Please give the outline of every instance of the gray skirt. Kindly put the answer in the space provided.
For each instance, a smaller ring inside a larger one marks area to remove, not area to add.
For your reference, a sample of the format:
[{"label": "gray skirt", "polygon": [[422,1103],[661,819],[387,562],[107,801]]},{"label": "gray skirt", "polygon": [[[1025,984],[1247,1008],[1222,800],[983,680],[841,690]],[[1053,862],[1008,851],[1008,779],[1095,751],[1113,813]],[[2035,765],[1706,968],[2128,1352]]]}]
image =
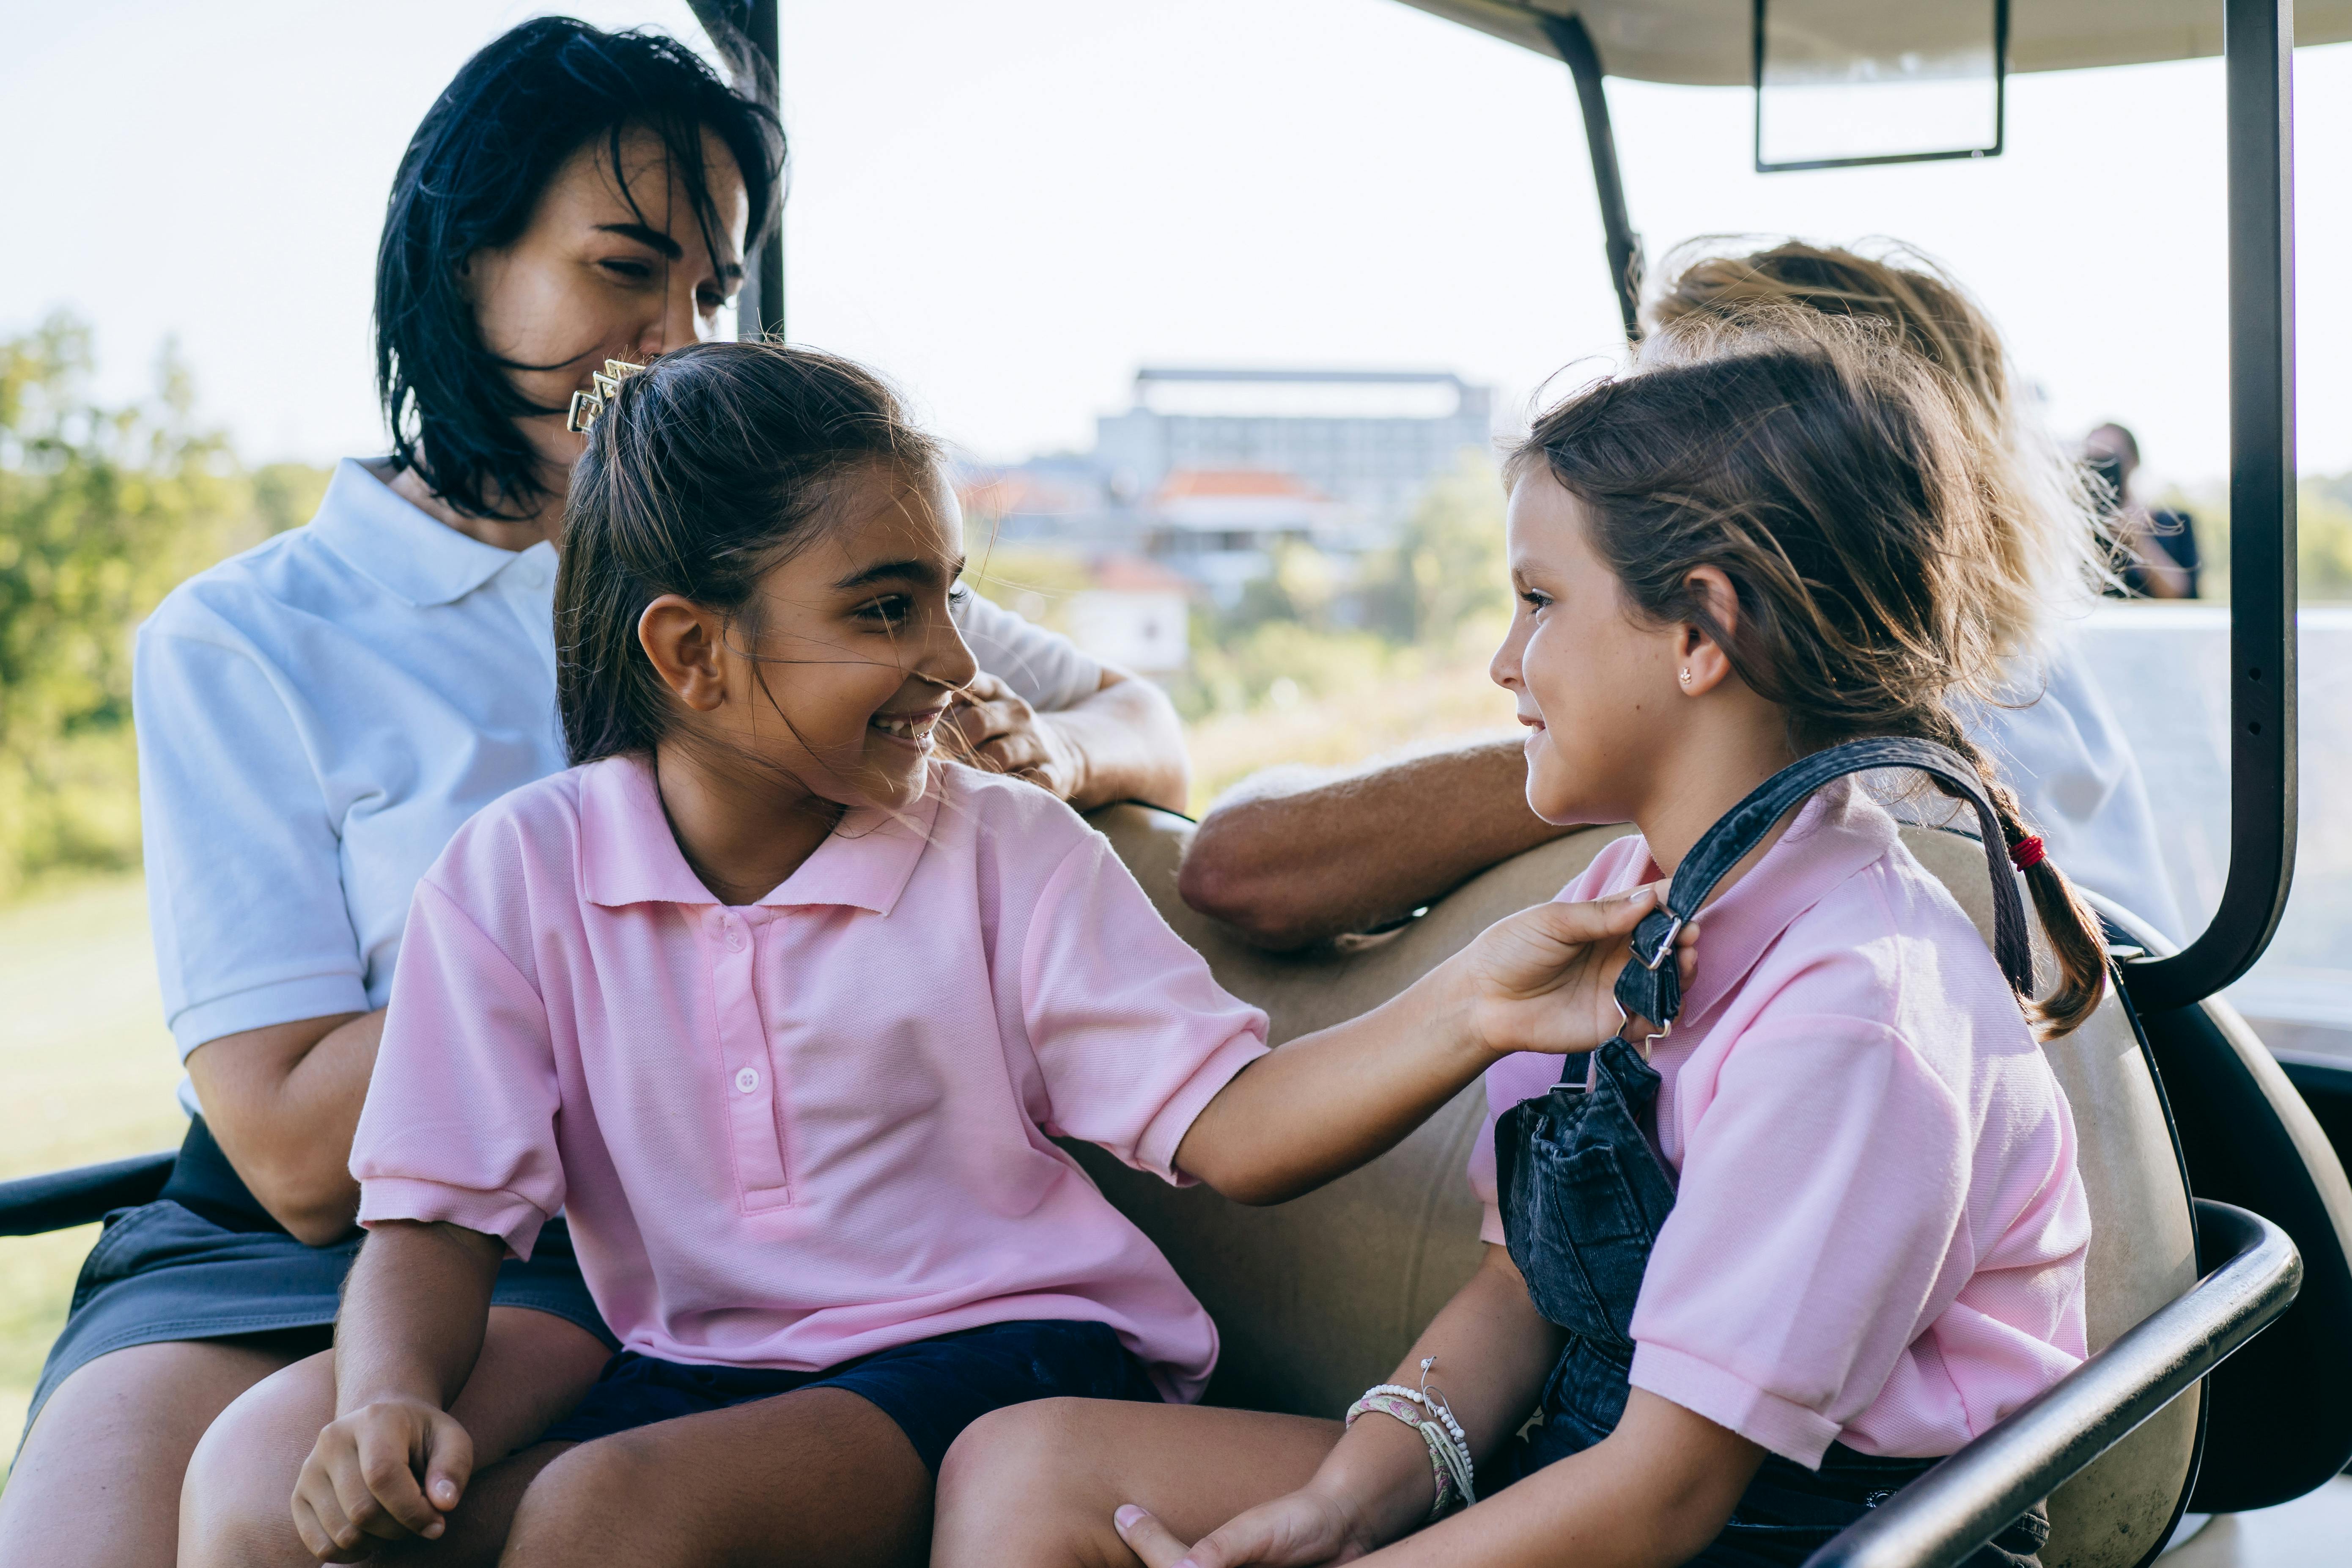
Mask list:
[{"label": "gray skirt", "polygon": [[[52,1392],[79,1367],[115,1351],[148,1343],[314,1330],[312,1351],[329,1348],[342,1283],[364,1237],[358,1229],[333,1244],[313,1247],[298,1241],[270,1217],[236,1176],[199,1118],[193,1125],[169,1184],[156,1202],[111,1213],[79,1278],[67,1323],[47,1357],[26,1414],[26,1432]],[[493,1289],[492,1304],[541,1310],[576,1323],[617,1351],[580,1273],[564,1221],[559,1215],[544,1225],[529,1262],[502,1262]]]}]

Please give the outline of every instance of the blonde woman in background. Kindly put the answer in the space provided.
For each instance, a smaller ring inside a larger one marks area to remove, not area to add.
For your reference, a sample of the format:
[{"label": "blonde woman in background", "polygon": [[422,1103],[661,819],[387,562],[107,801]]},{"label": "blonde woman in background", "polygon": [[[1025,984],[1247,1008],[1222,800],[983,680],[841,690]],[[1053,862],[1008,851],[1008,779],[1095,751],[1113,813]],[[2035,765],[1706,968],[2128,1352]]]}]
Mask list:
[{"label": "blonde woman in background", "polygon": [[[1996,647],[2011,675],[2000,697],[1963,715],[1972,739],[1997,760],[2029,818],[2077,884],[2112,899],[2178,942],[2185,934],[2137,762],[2071,632],[2107,574],[2093,498],[2080,468],[2039,426],[1990,318],[1936,262],[1894,243],[1873,253],[1788,241],[1736,254],[1718,237],[1692,241],[1668,258],[1664,285],[1644,312],[1652,327],[1714,316],[1727,329],[1787,331],[1798,310],[1876,321],[1957,384],[1999,526],[1998,557],[1978,574],[1977,631]],[[1240,791],[1204,818],[1180,876],[1185,900],[1267,948],[1294,948],[1394,921],[1495,864],[1569,830],[1542,822],[1526,805],[1523,748],[1516,736],[1427,755],[1351,776]]]}]

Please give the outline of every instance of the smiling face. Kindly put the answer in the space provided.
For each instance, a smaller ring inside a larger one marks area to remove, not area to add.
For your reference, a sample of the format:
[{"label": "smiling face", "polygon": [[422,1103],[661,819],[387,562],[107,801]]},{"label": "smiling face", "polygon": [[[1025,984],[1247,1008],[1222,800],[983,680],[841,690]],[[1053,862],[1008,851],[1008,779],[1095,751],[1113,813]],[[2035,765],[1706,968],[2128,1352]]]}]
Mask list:
[{"label": "smiling face", "polygon": [[841,805],[903,808],[922,795],[932,750],[932,732],[956,690],[972,679],[976,665],[949,614],[949,595],[962,568],[961,518],[952,493],[933,472],[912,476],[880,462],[861,464],[835,479],[809,543],[767,571],[750,606],[725,625],[718,650],[719,701],[697,716],[696,730],[767,777],[788,776],[813,795]]},{"label": "smiling face", "polygon": [[1679,677],[1682,628],[1642,625],[1630,611],[1619,581],[1592,550],[1583,519],[1584,505],[1538,465],[1518,479],[1507,517],[1510,570],[1517,603],[1511,628],[1490,667],[1491,678],[1516,695],[1519,721],[1528,727],[1528,802],[1538,816],[1556,824],[1615,822],[1633,818],[1654,795],[1661,759],[1669,752],[1684,690]]},{"label": "smiling face", "polygon": [[[714,134],[702,133],[706,184],[719,219],[707,243],[686,180],[676,172],[663,141],[650,131],[633,128],[623,132],[617,173],[609,137],[600,136],[575,151],[542,192],[525,231],[509,246],[478,252],[466,262],[466,282],[483,343],[512,366],[507,373],[520,394],[537,406],[562,411],[608,357],[643,364],[656,353],[716,336],[719,310],[740,286],[749,208],[744,182],[730,154]],[[519,420],[556,489],[583,444],[558,413]]]}]

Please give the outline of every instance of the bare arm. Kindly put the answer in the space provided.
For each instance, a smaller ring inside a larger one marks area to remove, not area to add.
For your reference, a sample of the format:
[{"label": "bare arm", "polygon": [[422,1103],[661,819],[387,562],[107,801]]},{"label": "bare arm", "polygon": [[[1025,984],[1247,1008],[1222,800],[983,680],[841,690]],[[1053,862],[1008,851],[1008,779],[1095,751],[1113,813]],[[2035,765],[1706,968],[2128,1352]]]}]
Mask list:
[{"label": "bare arm", "polygon": [[1151,682],[1107,668],[1097,693],[1071,708],[1041,715],[1040,722],[1056,731],[1085,761],[1082,777],[1066,798],[1081,813],[1127,799],[1181,813],[1187,807],[1190,783],[1189,760],[1181,721],[1168,696]]},{"label": "bare arm", "polygon": [[379,1010],[297,1021],[224,1037],[196,1047],[186,1063],[208,1126],[227,1158],[264,1208],[301,1242],[323,1246],[347,1234],[355,1221],[359,1188],[349,1173],[352,1143],[381,1037],[385,1012]]},{"label": "bare arm", "polygon": [[[1282,1202],[1370,1161],[1402,1139],[1499,1058],[1522,1049],[1557,1053],[1594,1048],[1621,1021],[1611,993],[1626,958],[1626,939],[1659,895],[1654,885],[1601,901],[1542,904],[1503,920],[1393,999],[1361,1016],[1288,1043],[1237,1073],[1198,1115],[1177,1148],[1176,1166],[1240,1202]],[[1685,981],[1699,927],[1688,924],[1677,939]]]},{"label": "bare arm", "polygon": [[441,1535],[469,1479],[474,1458],[471,1438],[446,1412],[478,1359],[502,1245],[498,1238],[450,1225],[390,1222],[373,1229],[349,1277],[335,1332],[336,1419],[322,1430],[300,1473],[290,1507],[306,1545],[323,1561],[350,1561],[374,1550],[376,1542]]},{"label": "bare arm", "polygon": [[975,678],[955,721],[976,763],[1031,779],[1084,812],[1119,801],[1135,800],[1181,813],[1188,804],[1189,765],[1181,722],[1168,697],[1149,681],[1107,668],[1095,692],[1067,709],[1039,713],[1001,680],[986,674]]},{"label": "bare arm", "polygon": [[1204,816],[1179,873],[1179,891],[1189,906],[1228,923],[1255,945],[1280,952],[1385,924],[1444,895],[1485,868],[1571,830],[1543,822],[1525,804],[1526,767],[1522,741],[1496,739],[1293,790],[1230,797]]},{"label": "bare arm", "polygon": [[[1701,1552],[1718,1533],[1764,1457],[1761,1447],[1679,1406],[1636,1388],[1616,1429],[1602,1442],[1427,1530],[1402,1539],[1432,1506],[1434,1479],[1421,1435],[1381,1415],[1360,1417],[1304,1489],[1244,1514],[1189,1548],[1149,1515],[1129,1517],[1120,1532],[1150,1568],[1168,1568],[1184,1557],[1201,1568],[1276,1567],[1369,1558],[1399,1568],[1538,1568],[1570,1561],[1583,1568],[1668,1568]],[[1490,1246],[1480,1269],[1433,1321],[1391,1380],[1417,1387],[1423,1357],[1435,1357],[1430,1382],[1444,1393],[1480,1460],[1496,1453],[1533,1407],[1563,1338],[1536,1310],[1505,1249]]]}]

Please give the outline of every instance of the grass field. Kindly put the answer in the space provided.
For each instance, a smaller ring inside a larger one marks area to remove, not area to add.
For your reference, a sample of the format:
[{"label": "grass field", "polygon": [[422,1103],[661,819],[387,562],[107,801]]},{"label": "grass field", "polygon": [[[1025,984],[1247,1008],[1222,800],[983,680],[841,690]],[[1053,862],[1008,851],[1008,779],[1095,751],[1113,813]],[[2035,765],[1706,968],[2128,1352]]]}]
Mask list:
[{"label": "grass field", "polygon": [[[0,910],[0,1179],[175,1145],[184,1127],[173,1093],[180,1074],[162,1020],[141,880],[133,877],[72,886]],[[1207,720],[1191,733],[1196,773],[1195,811],[1242,775],[1277,762],[1341,767],[1416,741],[1509,723],[1509,703],[1473,665],[1417,675],[1328,700]],[[12,1452],[43,1358],[66,1314],[77,1273],[96,1233],[95,1226],[40,1237],[0,1240],[0,1466]]]},{"label": "grass field", "polygon": [[[163,1024],[149,943],[142,884],[135,877],[79,885],[0,912],[0,1179],[176,1145],[185,1126],[173,1098],[180,1073]],[[0,1450],[11,1453],[46,1350],[65,1317],[76,1274],[97,1230],[92,1226],[39,1237],[0,1240]]]}]

